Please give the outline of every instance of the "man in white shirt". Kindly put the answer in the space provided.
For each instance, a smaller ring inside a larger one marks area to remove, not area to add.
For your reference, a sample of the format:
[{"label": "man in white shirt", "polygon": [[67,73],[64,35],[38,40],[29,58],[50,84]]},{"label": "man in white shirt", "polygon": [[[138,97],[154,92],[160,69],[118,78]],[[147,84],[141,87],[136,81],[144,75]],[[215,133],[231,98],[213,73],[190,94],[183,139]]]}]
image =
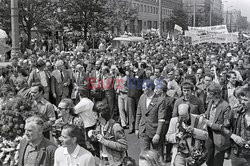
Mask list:
[{"label": "man in white shirt", "polygon": [[61,135],[62,147],[60,147],[56,150],[55,155],[54,162],[54,166],[95,166],[95,160],[91,153],[83,147],[85,143],[84,137],[83,136],[83,132],[77,126],[71,125],[66,125],[65,127],[64,125]]}]

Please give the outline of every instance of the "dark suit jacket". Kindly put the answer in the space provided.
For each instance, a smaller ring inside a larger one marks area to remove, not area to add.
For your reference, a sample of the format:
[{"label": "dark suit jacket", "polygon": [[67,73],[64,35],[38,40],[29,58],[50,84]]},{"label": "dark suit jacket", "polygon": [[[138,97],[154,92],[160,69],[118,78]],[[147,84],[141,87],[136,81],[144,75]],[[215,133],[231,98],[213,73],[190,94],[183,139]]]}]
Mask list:
[{"label": "dark suit jacket", "polygon": [[[47,139],[45,138],[44,137],[41,143],[38,147],[39,151],[38,153],[37,160],[38,165],[35,166],[53,166],[54,164],[54,154],[56,149],[57,149],[56,145]],[[19,155],[18,166],[24,166],[24,157],[26,148],[28,145],[28,143],[26,139],[23,139],[20,144]]]},{"label": "dark suit jacket", "polygon": [[70,84],[70,75],[68,71],[66,70],[63,71],[63,75],[64,75],[62,82],[60,82],[55,78],[59,76],[60,76],[61,72],[60,74],[59,70],[54,70],[52,73],[51,83],[51,87],[52,93],[54,93],[58,96],[64,96],[68,97],[69,95],[69,86],[65,86],[63,86],[64,83],[68,83],[68,85]]},{"label": "dark suit jacket", "polygon": [[[225,100],[221,99],[221,100],[216,107],[216,112],[214,120],[214,122],[211,127],[213,140],[215,145],[215,148],[221,151],[225,150],[230,147],[230,137],[228,137],[224,134],[223,133],[223,127],[230,128],[230,123],[229,119],[230,113],[230,107],[228,103]],[[208,109],[205,113],[206,120],[210,118],[210,113],[213,102],[212,100],[208,105]]]},{"label": "dark suit jacket", "polygon": [[155,134],[157,134],[161,135],[164,122],[165,118],[165,102],[163,98],[155,94],[152,99],[150,103],[148,109],[146,106],[146,102],[147,96],[144,94],[140,97],[137,109],[137,114],[136,116],[135,129],[140,131],[139,132],[141,135],[144,131],[150,138],[153,138]]}]

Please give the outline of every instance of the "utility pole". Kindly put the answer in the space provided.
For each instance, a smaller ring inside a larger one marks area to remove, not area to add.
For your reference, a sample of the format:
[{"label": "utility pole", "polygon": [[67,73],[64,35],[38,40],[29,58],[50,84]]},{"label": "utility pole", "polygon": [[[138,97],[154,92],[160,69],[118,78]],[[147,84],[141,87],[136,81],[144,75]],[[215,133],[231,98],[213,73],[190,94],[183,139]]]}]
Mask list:
[{"label": "utility pole", "polygon": [[20,50],[19,45],[19,17],[18,12],[19,14],[18,4],[18,0],[11,0],[11,20],[12,36],[12,49],[11,54],[12,58],[14,56],[18,56]]},{"label": "utility pole", "polygon": [[197,26],[196,25],[196,0],[193,0],[193,4],[194,2],[193,7],[194,5],[193,10],[193,27]]},{"label": "utility pole", "polygon": [[158,18],[159,26],[159,36],[161,39],[162,35],[162,0],[159,0],[159,11],[158,9],[159,13],[158,12],[159,16],[159,20]]},{"label": "utility pole", "polygon": [[212,9],[213,5],[212,4],[212,0],[210,0],[210,11],[209,15],[210,13],[209,20],[209,26],[213,25],[212,24]]}]

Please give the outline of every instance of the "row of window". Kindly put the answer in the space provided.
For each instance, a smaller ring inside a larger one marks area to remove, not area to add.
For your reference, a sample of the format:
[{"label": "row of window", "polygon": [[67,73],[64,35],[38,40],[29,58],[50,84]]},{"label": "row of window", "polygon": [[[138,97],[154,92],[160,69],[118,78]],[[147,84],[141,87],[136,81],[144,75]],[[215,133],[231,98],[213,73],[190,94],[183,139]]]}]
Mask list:
[{"label": "row of window", "polygon": [[[158,14],[158,9],[160,8],[153,6],[143,4],[145,5],[142,4],[134,3],[133,2],[133,7],[137,9],[137,11],[143,13],[141,12],[147,13]],[[162,12],[163,15],[171,16],[172,14],[172,10],[170,9],[164,9],[163,7]]]}]

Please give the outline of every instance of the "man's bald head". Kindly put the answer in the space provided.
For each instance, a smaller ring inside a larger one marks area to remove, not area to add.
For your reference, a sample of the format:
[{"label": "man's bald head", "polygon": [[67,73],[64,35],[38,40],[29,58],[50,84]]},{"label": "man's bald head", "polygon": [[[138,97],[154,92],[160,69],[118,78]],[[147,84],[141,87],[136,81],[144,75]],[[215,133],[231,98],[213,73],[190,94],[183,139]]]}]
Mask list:
[{"label": "man's bald head", "polygon": [[178,115],[181,117],[187,117],[185,116],[189,115],[189,104],[185,103],[183,103],[179,105],[178,108]]}]

